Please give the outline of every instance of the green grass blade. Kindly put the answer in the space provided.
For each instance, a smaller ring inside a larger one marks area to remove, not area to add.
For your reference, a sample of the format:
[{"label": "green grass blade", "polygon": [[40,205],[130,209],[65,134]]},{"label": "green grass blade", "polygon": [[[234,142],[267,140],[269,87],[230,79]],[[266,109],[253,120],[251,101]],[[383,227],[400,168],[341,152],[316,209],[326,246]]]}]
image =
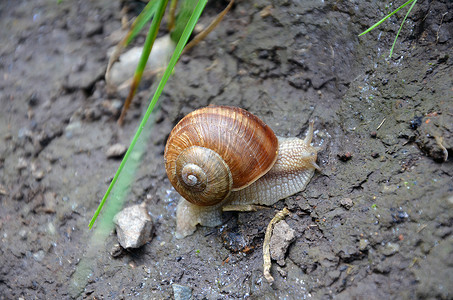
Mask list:
[{"label": "green grass blade", "polygon": [[119,57],[122,51],[133,39],[140,32],[143,27],[155,14],[160,0],[153,0],[147,4],[141,14],[137,18],[134,22],[131,28],[127,34],[117,45],[112,55],[110,56],[105,76],[108,83],[110,77],[110,71],[113,64]]},{"label": "green grass blade", "polygon": [[392,56],[394,47],[396,43],[398,37],[407,17],[413,8],[417,1],[418,0],[414,0],[411,6],[405,16],[403,20],[397,33],[391,48],[389,56],[390,57]]},{"label": "green grass blade", "polygon": [[[105,204],[102,217],[98,220],[96,228],[89,238],[85,252],[78,263],[75,271],[72,275],[68,289],[71,298],[75,299],[79,299],[85,288],[88,282],[96,271],[96,260],[99,259],[99,250],[105,248],[105,240],[111,233],[114,227],[112,220],[121,208],[128,197],[131,193],[131,187],[135,178],[137,171],[142,164],[142,157],[148,152],[148,141],[156,120],[156,114],[152,113],[150,118],[131,154],[129,159],[111,192],[110,201]],[[154,91],[158,82],[153,87]]]},{"label": "green grass blade", "polygon": [[140,82],[150,54],[154,43],[157,36],[162,18],[165,12],[168,0],[160,0],[159,5],[156,9],[156,16],[154,17],[147,35],[140,58],[136,68],[130,88],[129,93],[124,103],[122,111],[120,116],[118,120],[118,124],[122,125],[126,113],[133,99],[138,88]]},{"label": "green grass blade", "polygon": [[158,33],[161,21],[165,12],[166,7],[169,0],[161,0],[158,7],[156,9],[156,16],[154,17],[149,29],[147,37],[144,44],[143,51],[140,58],[138,65],[136,69],[134,78],[138,74],[141,76],[148,60],[151,50]]},{"label": "green grass blade", "polygon": [[124,47],[126,47],[136,36],[149,21],[155,14],[161,1],[157,0],[155,0],[148,2],[148,3],[143,10],[136,19],[133,24],[130,30],[125,38],[122,43],[123,43]]},{"label": "green grass blade", "polygon": [[172,41],[176,42],[180,39],[183,32],[188,21],[193,13],[194,9],[195,5],[196,7],[197,0],[186,0],[182,1],[180,6],[179,11],[175,19],[175,25],[171,33],[170,34]]},{"label": "green grass blade", "polygon": [[[89,227],[92,227],[104,204],[106,200],[117,180],[119,175],[124,167],[125,164],[129,156],[132,149],[136,142],[135,136],[119,167],[105,194],[92,219],[90,222]],[[150,29],[150,33],[147,38],[144,44],[148,43],[148,46],[152,46],[157,35],[159,28],[160,23],[164,14],[166,5],[169,0],[160,0],[159,5],[156,10],[156,14],[151,24]],[[143,52],[140,61],[141,63],[143,56]],[[146,65],[147,58],[146,56],[145,65]],[[138,67],[140,67],[140,63],[139,63]],[[149,57],[149,51],[148,54]]]},{"label": "green grass blade", "polygon": [[358,35],[361,36],[367,33],[372,30],[378,26],[394,14],[398,12],[398,11],[406,6],[411,3],[417,0],[410,0],[408,1],[392,12],[375,24],[373,25],[365,31]]},{"label": "green grass blade", "polygon": [[168,66],[157,88],[145,114],[129,147],[116,173],[105,194],[94,215],[89,224],[89,228],[91,229],[103,206],[118,178],[130,154],[136,143],[152,112],[162,92],[164,87],[173,71],[176,64],[179,59],[184,48],[208,0],[199,0],[190,19],[189,20],[171,58]]}]

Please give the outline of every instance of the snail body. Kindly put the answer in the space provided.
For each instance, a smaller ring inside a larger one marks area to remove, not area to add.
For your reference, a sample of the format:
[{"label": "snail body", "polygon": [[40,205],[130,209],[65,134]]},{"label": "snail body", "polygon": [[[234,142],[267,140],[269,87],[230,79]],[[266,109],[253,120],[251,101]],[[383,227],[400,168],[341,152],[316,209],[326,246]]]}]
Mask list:
[{"label": "snail body", "polygon": [[177,206],[177,224],[176,237],[181,238],[194,233],[197,224],[208,226],[216,226],[221,224],[222,207],[226,205],[251,205],[256,204],[271,205],[280,200],[303,190],[314,174],[314,170],[319,168],[316,164],[318,148],[310,145],[313,135],[313,123],[311,123],[305,139],[277,137],[267,125],[254,115],[240,108],[224,106],[211,106],[191,112],[177,124],[168,138],[164,156],[167,174],[173,186],[183,197]]}]

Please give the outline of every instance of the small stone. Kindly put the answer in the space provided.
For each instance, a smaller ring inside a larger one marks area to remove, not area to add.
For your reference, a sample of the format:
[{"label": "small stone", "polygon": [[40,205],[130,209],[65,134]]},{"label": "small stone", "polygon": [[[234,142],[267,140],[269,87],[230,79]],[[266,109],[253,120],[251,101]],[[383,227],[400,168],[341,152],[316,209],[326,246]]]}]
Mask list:
[{"label": "small stone", "polygon": [[18,236],[23,240],[27,240],[27,231],[25,229],[21,229],[18,233]]},{"label": "small stone", "polygon": [[79,90],[77,89],[86,90],[91,89],[98,79],[105,75],[105,66],[95,61],[94,57],[87,61],[83,60],[83,61],[74,62],[73,67],[70,73],[66,75],[63,84],[63,88],[70,90]]},{"label": "small stone", "polygon": [[119,100],[104,100],[101,104],[102,110],[106,113],[108,113],[114,116],[120,115],[119,114],[123,105],[123,102]]},{"label": "small stone", "polygon": [[42,180],[43,179],[45,175],[44,171],[40,169],[36,169],[35,171],[32,171],[32,174],[34,178],[38,181]]},{"label": "small stone", "polygon": [[81,122],[77,121],[76,121],[68,124],[65,129],[65,134],[66,138],[70,139],[75,135],[82,132],[82,126]]},{"label": "small stone", "polygon": [[[108,87],[117,86],[117,87],[134,76],[135,70],[143,51],[143,47],[133,47],[120,55],[118,59],[112,67],[106,81]],[[155,71],[166,66],[170,59],[172,53],[176,46],[170,37],[170,35],[164,35],[164,36],[157,38],[154,43],[152,49],[145,67],[145,71]]]},{"label": "small stone", "polygon": [[370,133],[370,137],[372,138],[376,138],[377,137],[377,133],[378,132],[374,131]]},{"label": "small stone", "polygon": [[43,194],[39,194],[36,196],[37,202],[36,200],[36,205],[34,209],[35,212],[40,213],[47,213],[51,214],[56,212],[57,201],[56,198],[56,194],[52,192],[47,192]]},{"label": "small stone", "polygon": [[9,195],[9,193],[6,188],[2,185],[0,183],[0,195]]},{"label": "small stone", "polygon": [[85,23],[84,28],[85,35],[88,37],[91,37],[98,34],[102,34],[103,30],[103,24],[99,22],[95,22],[89,21]]},{"label": "small stone", "polygon": [[117,100],[112,100],[111,102],[111,106],[113,109],[120,110],[122,108],[123,104],[124,103],[120,100],[116,99]]},{"label": "small stone", "polygon": [[174,295],[175,300],[187,300],[192,299],[192,288],[191,288],[187,286],[176,284],[172,284]]},{"label": "small stone", "polygon": [[47,146],[56,136],[61,134],[61,130],[60,132],[52,132],[40,131],[34,138],[34,146],[39,149],[41,149]]},{"label": "small stone", "polygon": [[394,254],[399,251],[399,244],[390,242],[388,242],[385,247],[383,251],[383,254],[387,256],[390,256]]},{"label": "small stone", "polygon": [[384,185],[382,188],[382,193],[386,194],[390,194],[396,192],[398,188],[398,186],[396,185]]},{"label": "small stone", "polygon": [[8,132],[8,133],[5,134],[3,138],[5,141],[11,140],[13,136],[12,134]]},{"label": "small stone", "polygon": [[272,15],[272,7],[273,9],[272,5],[269,5],[265,7],[260,11],[260,17],[263,18],[267,17],[268,16]]},{"label": "small stone", "polygon": [[26,169],[28,166],[28,164],[25,158],[21,157],[18,160],[18,162],[16,168],[19,170]]},{"label": "small stone", "polygon": [[46,192],[44,195],[44,212],[47,213],[55,213],[57,204],[56,195],[54,192]]},{"label": "small stone", "polygon": [[114,258],[120,257],[123,253],[124,252],[124,248],[122,248],[120,244],[115,244],[112,248],[110,252],[110,255]]},{"label": "small stone", "polygon": [[152,231],[153,227],[152,220],[147,211],[144,202],[140,205],[135,205],[124,209],[117,214],[114,218],[119,243],[124,249],[133,248],[138,248],[140,247],[152,239]]},{"label": "small stone", "polygon": [[182,55],[180,61],[182,62],[180,63],[187,64],[191,61],[191,57],[190,57],[186,55]]},{"label": "small stone", "polygon": [[287,277],[288,273],[286,270],[279,266],[277,266],[277,270],[282,277]]},{"label": "small stone", "polygon": [[280,221],[274,227],[272,236],[270,242],[270,250],[271,258],[276,261],[281,266],[285,266],[285,255],[289,245],[296,239],[296,234],[294,230],[284,221]]},{"label": "small stone", "polygon": [[32,93],[29,97],[27,101],[29,106],[32,107],[36,106],[39,102],[39,98],[37,94],[36,93]]},{"label": "small stone", "polygon": [[408,220],[409,216],[406,212],[400,209],[396,210],[393,208],[391,208],[390,211],[392,211],[391,216],[392,218],[392,222],[397,223],[397,224],[400,223],[404,222]]},{"label": "small stone", "polygon": [[33,136],[32,131],[27,128],[23,127],[18,130],[18,137],[20,140],[30,138],[34,137]]},{"label": "small stone", "polygon": [[107,158],[120,158],[124,155],[127,150],[127,148],[125,145],[118,143],[109,147],[106,153]]},{"label": "small stone", "polygon": [[381,155],[377,152],[374,152],[370,155],[374,158],[377,158]]},{"label": "small stone", "polygon": [[352,157],[352,153],[350,152],[345,152],[337,155],[339,159],[340,160],[344,162],[349,161]]},{"label": "small stone", "polygon": [[56,229],[53,223],[49,222],[47,226],[47,233],[51,235],[57,234],[56,233]]},{"label": "small stone", "polygon": [[340,200],[340,205],[349,210],[353,205],[353,203],[352,199],[348,198],[344,198]]},{"label": "small stone", "polygon": [[447,202],[451,205],[453,205],[453,195],[451,196],[447,199]]},{"label": "small stone", "polygon": [[99,107],[95,106],[91,107],[89,107],[84,110],[83,113],[83,118],[88,121],[91,122],[99,120],[102,116],[102,113]]},{"label": "small stone", "polygon": [[359,244],[359,250],[362,251],[366,250],[368,248],[369,242],[367,239],[360,239]]},{"label": "small stone", "polygon": [[23,194],[22,190],[20,190],[16,191],[13,195],[13,199],[18,200],[22,200],[24,196],[24,192]]},{"label": "small stone", "polygon": [[39,251],[33,254],[33,258],[37,261],[40,262],[44,259],[45,255],[45,254],[43,250],[39,250]]}]

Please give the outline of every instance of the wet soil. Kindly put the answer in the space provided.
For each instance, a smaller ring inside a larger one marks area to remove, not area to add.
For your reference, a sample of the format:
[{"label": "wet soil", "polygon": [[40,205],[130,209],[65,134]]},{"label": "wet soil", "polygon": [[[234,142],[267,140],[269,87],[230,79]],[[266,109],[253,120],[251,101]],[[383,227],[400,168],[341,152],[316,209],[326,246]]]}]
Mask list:
[{"label": "wet soil", "polygon": [[[183,56],[164,92],[146,154],[132,186],[126,205],[145,202],[155,224],[154,239],[139,249],[112,258],[116,236],[112,230],[106,241],[102,241],[89,265],[85,284],[74,287],[74,274],[86,252],[92,234],[87,225],[119,164],[118,160],[108,158],[105,151],[115,143],[129,144],[151,91],[149,82],[144,84],[127,116],[123,127],[118,127],[116,121],[124,95],[107,93],[104,80],[108,51],[119,39],[123,4],[117,1],[38,1],[2,1],[0,5],[0,101],[0,299],[65,299],[69,298],[116,299],[165,299],[174,297],[173,289],[177,283],[192,290],[193,299],[291,299],[310,298],[363,299],[453,299],[453,70],[452,66],[453,6],[451,1],[419,1],[405,23],[391,59],[387,55],[404,14],[395,15],[377,29],[362,37],[356,36],[396,7],[381,2],[351,1],[238,1],[219,27],[195,48]],[[186,113],[209,104],[239,105],[259,116],[280,136],[304,136],[309,120],[315,120],[314,144],[323,147],[317,159],[322,171],[317,172],[305,191],[281,201],[270,209],[247,213],[227,213],[225,224],[217,228],[201,227],[191,236],[181,240],[174,239],[176,195],[165,175],[163,164],[164,143],[171,129]],[[265,228],[277,210],[287,206],[292,213],[286,220],[298,237],[289,247],[284,267],[273,266],[274,285],[270,286],[262,276],[262,246]],[[207,24],[227,3],[215,2],[208,5],[200,23]],[[130,2],[126,6],[139,9],[140,3]]]}]

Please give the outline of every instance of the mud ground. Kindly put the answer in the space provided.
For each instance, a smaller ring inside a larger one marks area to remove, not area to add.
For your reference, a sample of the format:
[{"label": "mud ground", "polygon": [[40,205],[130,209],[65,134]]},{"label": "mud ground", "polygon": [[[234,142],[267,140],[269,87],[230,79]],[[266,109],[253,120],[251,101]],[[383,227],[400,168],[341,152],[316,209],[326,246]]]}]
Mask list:
[{"label": "mud ground", "polygon": [[[391,59],[388,53],[405,11],[391,18],[371,33],[359,38],[358,34],[397,7],[396,3],[357,1],[238,1],[220,26],[203,42],[184,56],[164,91],[148,150],[128,198],[127,205],[146,201],[155,225],[154,239],[143,247],[114,258],[109,254],[117,238],[112,231],[91,262],[86,284],[73,289],[73,275],[86,251],[92,232],[86,227],[120,162],[106,157],[105,151],[116,142],[128,145],[147,103],[150,82],[144,84],[121,129],[115,123],[125,93],[107,94],[104,79],[108,49],[119,40],[123,5],[139,10],[141,3],[112,1],[69,1],[39,0],[30,2],[7,0],[0,3],[0,100],[0,299],[164,299],[173,298],[173,283],[191,288],[193,299],[321,299],[453,299],[453,89],[452,46],[453,26],[452,1],[419,1],[406,21]],[[225,216],[225,224],[217,228],[199,228],[193,236],[180,240],[174,239],[176,195],[166,177],[163,165],[164,143],[172,127],[189,111],[212,103],[240,106],[261,117],[278,135],[303,137],[310,119],[315,121],[315,143],[323,148],[317,159],[322,171],[316,174],[304,192],[279,202],[271,209],[250,213],[230,213]],[[286,222],[297,232],[297,239],[288,250],[285,267],[271,269],[276,281],[272,287],[264,280],[262,272],[262,246],[265,227],[278,209],[286,206],[292,211]],[[200,23],[206,24],[227,4],[219,1],[208,5]]]}]

